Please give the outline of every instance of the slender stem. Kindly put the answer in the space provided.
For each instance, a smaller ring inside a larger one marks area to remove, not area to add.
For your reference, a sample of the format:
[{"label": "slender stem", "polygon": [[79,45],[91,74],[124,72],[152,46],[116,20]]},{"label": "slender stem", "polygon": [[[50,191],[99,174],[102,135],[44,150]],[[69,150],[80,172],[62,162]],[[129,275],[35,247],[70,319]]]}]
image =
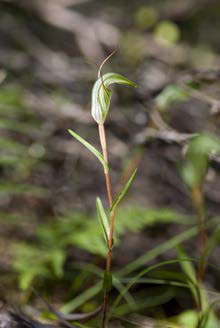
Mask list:
[{"label": "slender stem", "polygon": [[[208,238],[206,229],[205,224],[205,217],[204,202],[202,188],[200,187],[195,187],[192,191],[192,198],[197,214],[198,223],[199,227],[199,246],[200,256],[198,269],[197,273],[198,285],[202,284],[205,276],[206,268],[206,262],[208,251]],[[203,300],[200,295],[199,303],[197,305],[198,315],[198,319],[197,328],[201,328],[202,321],[203,315],[202,317],[204,307]]]},{"label": "slender stem", "polygon": [[[106,262],[106,271],[110,273],[111,271],[111,265],[112,251],[113,241],[114,221],[115,211],[112,211],[110,215],[110,231],[108,245],[108,252]],[[104,159],[108,165],[108,155],[106,139],[105,133],[105,129],[103,124],[99,124],[99,133],[102,150]],[[104,296],[103,306],[102,315],[102,328],[105,328],[106,326],[107,311],[108,305],[109,293],[105,291]],[[109,171],[105,170],[104,171],[106,179],[106,187],[108,195],[109,205],[111,209],[112,203],[112,196],[111,187],[110,176]]]},{"label": "slender stem", "polygon": [[208,240],[207,233],[205,226],[205,213],[204,206],[203,193],[201,189],[202,188],[197,187],[192,190],[192,197],[193,201],[197,214],[200,235],[199,233],[199,244],[200,258],[198,270],[198,281],[201,282],[204,280],[205,273],[206,269],[206,259],[208,244],[207,245]]},{"label": "slender stem", "polygon": [[[103,153],[103,156],[106,163],[108,164],[108,153],[106,139],[105,133],[105,129],[103,124],[99,124],[99,133],[101,145]],[[106,179],[106,185],[108,196],[110,208],[112,205],[112,194],[111,190],[110,175],[108,171],[104,170],[105,175]]]}]

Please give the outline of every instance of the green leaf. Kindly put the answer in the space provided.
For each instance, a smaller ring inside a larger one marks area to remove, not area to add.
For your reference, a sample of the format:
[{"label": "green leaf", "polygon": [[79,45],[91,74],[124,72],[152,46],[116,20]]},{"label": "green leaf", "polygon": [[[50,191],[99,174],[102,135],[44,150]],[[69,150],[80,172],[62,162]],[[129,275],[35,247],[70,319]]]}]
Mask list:
[{"label": "green leaf", "polygon": [[95,83],[92,92],[92,107],[91,112],[94,119],[98,124],[103,124],[107,116],[109,109],[112,91],[108,88],[111,84],[115,83],[120,84],[125,84],[130,85],[136,87],[136,84],[119,74],[115,73],[108,73],[104,75],[103,76],[103,77],[98,79]]},{"label": "green leaf", "polygon": [[198,136],[192,139],[190,143],[189,152],[189,154],[194,153],[207,155],[208,156],[214,154],[220,154],[220,139],[217,137],[211,134],[205,133],[203,133]]},{"label": "green leaf", "polygon": [[[186,274],[195,285],[197,282],[196,273],[194,267],[190,261],[190,258],[189,261],[184,261],[180,262],[180,264],[182,268],[183,272],[187,273]],[[179,259],[181,260],[181,258],[187,259],[188,257],[181,246],[179,245],[176,247]]]},{"label": "green leaf", "polygon": [[110,230],[108,219],[107,217],[101,201],[99,197],[97,197],[96,202],[97,211],[99,220],[103,234],[105,240],[108,247],[109,234]]},{"label": "green leaf", "polygon": [[201,186],[205,178],[208,171],[209,161],[208,157],[206,155],[202,154],[192,154],[180,164],[179,169],[180,167],[180,172],[185,183],[188,187],[192,189]]},{"label": "green leaf", "polygon": [[94,147],[84,139],[81,137],[76,133],[73,130],[69,129],[68,128],[68,132],[75,138],[80,142],[96,156],[103,166],[106,172],[109,172],[109,168],[108,165],[104,159],[102,154]]},{"label": "green leaf", "polygon": [[107,293],[109,293],[111,291],[112,287],[112,276],[111,272],[105,271],[103,281],[103,291]]},{"label": "green leaf", "polygon": [[110,210],[110,212],[114,211],[119,203],[122,199],[128,190],[132,183],[135,177],[137,172],[137,168],[136,168],[131,176],[123,188],[116,197],[113,202],[112,206]]}]

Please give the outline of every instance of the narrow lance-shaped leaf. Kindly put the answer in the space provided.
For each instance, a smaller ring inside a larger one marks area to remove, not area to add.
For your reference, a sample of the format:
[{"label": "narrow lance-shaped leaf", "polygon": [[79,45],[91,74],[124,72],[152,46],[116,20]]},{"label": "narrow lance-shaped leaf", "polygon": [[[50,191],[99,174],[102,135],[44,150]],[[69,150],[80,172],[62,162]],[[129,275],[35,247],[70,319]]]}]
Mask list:
[{"label": "narrow lance-shaped leaf", "polygon": [[75,138],[80,142],[96,156],[103,166],[106,172],[107,171],[108,173],[109,169],[108,165],[104,159],[102,154],[93,146],[84,139],[81,137],[76,133],[73,130],[69,129],[68,128],[68,132]]},{"label": "narrow lance-shaped leaf", "polygon": [[132,183],[135,177],[137,172],[137,168],[136,168],[131,176],[122,189],[116,197],[113,202],[112,206],[110,210],[110,212],[114,211],[119,203],[122,199],[128,190]]},{"label": "narrow lance-shaped leaf", "polygon": [[107,87],[113,83],[130,85],[136,88],[136,84],[119,74],[115,73],[108,73],[98,79],[95,83],[92,92],[92,107],[91,112],[94,119],[98,124],[103,124],[107,116],[109,109],[112,91]]},{"label": "narrow lance-shaped leaf", "polygon": [[96,202],[97,211],[99,220],[103,234],[105,240],[108,247],[109,233],[110,231],[109,222],[104,209],[101,201],[99,197],[97,197]]}]

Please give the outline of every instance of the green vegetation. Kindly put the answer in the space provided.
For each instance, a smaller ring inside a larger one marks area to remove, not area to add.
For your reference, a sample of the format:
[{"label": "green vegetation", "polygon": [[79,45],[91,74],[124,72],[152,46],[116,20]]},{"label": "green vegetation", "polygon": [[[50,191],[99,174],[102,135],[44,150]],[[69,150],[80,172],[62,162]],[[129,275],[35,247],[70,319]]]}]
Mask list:
[{"label": "green vegetation", "polygon": [[[153,249],[148,250],[146,254],[141,256],[121,270],[112,275],[107,263],[107,268],[104,272],[94,265],[79,264],[77,271],[81,272],[78,278],[79,282],[72,285],[73,290],[81,289],[81,284],[91,274],[98,277],[99,282],[62,306],[63,313],[71,312],[100,293],[103,288],[104,295],[109,297],[112,287],[118,291],[119,295],[114,302],[109,313],[108,320],[113,316],[118,315],[122,316],[133,311],[139,311],[142,307],[157,306],[167,302],[175,296],[175,289],[167,287],[156,296],[153,305],[146,297],[144,302],[135,301],[129,291],[134,284],[163,284],[169,286],[180,286],[190,289],[198,311],[187,311],[176,317],[175,321],[186,325],[186,321],[193,327],[203,328],[208,327],[217,327],[218,324],[214,315],[213,308],[214,304],[209,304],[203,285],[208,256],[219,239],[218,228],[213,233],[213,238],[208,242],[202,197],[202,184],[207,174],[211,156],[216,155],[220,152],[219,147],[220,143],[217,137],[207,134],[202,134],[192,138],[188,143],[188,148],[186,154],[179,167],[184,181],[192,192],[192,200],[195,206],[198,220],[199,228],[194,227],[171,239]],[[36,281],[54,280],[58,282],[64,279],[72,283],[72,276],[66,276],[64,266],[68,256],[68,248],[73,245],[97,255],[105,257],[107,253],[112,251],[112,245],[108,246],[112,232],[108,217],[115,213],[115,209],[129,188],[136,174],[136,169],[121,191],[110,204],[109,216],[106,214],[99,196],[96,201],[97,211],[101,229],[97,225],[97,219],[81,213],[69,213],[64,216],[50,222],[38,225],[36,234],[37,238],[34,244],[24,243],[19,243],[17,247],[14,268],[19,274],[19,284],[21,289],[26,290]],[[189,225],[194,223],[196,219],[167,209],[148,209],[141,207],[129,206],[117,211],[117,223],[114,228],[114,248],[119,246],[121,238],[131,231],[139,231],[156,223],[168,224],[173,223],[184,225]],[[181,244],[200,232],[201,254],[198,269],[198,274],[195,273],[194,262],[182,249]],[[71,130],[69,130],[70,134],[78,140],[94,154],[102,164],[107,178],[109,174],[109,165],[105,152],[103,155],[94,147]],[[178,260],[160,262],[141,271],[145,264],[173,247],[177,247]],[[171,88],[164,91],[158,98],[169,106],[169,102],[186,100],[185,96],[177,89]],[[179,262],[183,272],[182,275],[175,270],[157,271],[159,267],[168,266]],[[23,146],[6,140],[3,144],[23,153]],[[17,186],[13,190],[13,194],[17,189],[20,195],[25,188]],[[102,327],[106,325],[106,313],[103,313]],[[213,227],[216,223],[216,218],[207,223]],[[1,185],[3,191],[9,192],[10,188]],[[141,270],[137,275],[129,276],[137,270]],[[153,270],[153,279],[148,274]],[[85,267],[88,272],[83,274]],[[121,303],[124,297],[126,303]],[[106,106],[108,112],[109,102]],[[101,143],[104,149],[103,142],[101,138]],[[101,281],[103,275],[103,287]],[[144,276],[146,280],[140,280]],[[124,283],[127,279],[129,284]]]},{"label": "green vegetation", "polygon": [[[42,311],[40,317],[50,321],[60,321],[58,325],[93,328],[131,327],[196,328],[218,328],[220,324],[219,311],[219,258],[218,251],[220,236],[219,220],[220,152],[219,115],[220,111],[219,90],[219,20],[220,5],[215,1],[158,1],[146,3],[133,0],[129,4],[124,0],[119,2],[67,1],[37,1],[37,5],[12,1],[0,1],[0,34],[1,38],[0,67],[0,255],[2,298],[25,311],[27,304]],[[120,73],[103,73],[104,63],[107,71]]]}]

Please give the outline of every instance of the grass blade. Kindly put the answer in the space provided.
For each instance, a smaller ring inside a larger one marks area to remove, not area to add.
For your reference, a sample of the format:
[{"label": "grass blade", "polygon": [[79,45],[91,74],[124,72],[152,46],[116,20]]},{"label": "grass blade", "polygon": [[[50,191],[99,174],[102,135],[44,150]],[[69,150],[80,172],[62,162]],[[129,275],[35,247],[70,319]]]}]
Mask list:
[{"label": "grass blade", "polygon": [[[199,306],[201,306],[202,298],[202,294],[200,290],[200,287],[197,281],[196,273],[193,265],[192,262],[183,261],[185,262],[180,262],[181,267],[183,271],[189,279],[188,280],[188,284],[194,299]],[[177,251],[178,257],[181,261],[181,258],[186,258],[188,257],[181,246],[182,245],[177,245],[176,249]]]},{"label": "grass blade", "polygon": [[135,276],[131,278],[131,280],[117,298],[113,304],[113,307],[112,305],[110,316],[113,314],[123,297],[125,293],[127,293],[132,286],[143,276],[153,270],[163,266],[167,265],[184,261],[192,261],[192,259],[186,258],[188,259],[183,259],[171,260],[165,261],[158,263],[146,268],[139,273]]},{"label": "grass blade", "polygon": [[[199,230],[198,231],[198,226],[196,226],[183,232],[160,244],[153,249],[142,255],[127,265],[117,273],[121,277],[122,277],[136,270],[160,255],[173,248],[185,241],[197,235]],[[218,216],[211,219],[209,220],[206,225],[208,227],[210,226],[219,224],[219,218]]]},{"label": "grass blade", "polygon": [[60,310],[62,313],[67,314],[74,311],[90,299],[96,296],[102,289],[102,282],[100,282],[93,286],[87,289],[83,292],[77,296],[73,298],[74,299],[70,301],[62,306]]},{"label": "grass blade", "polygon": [[158,256],[173,248],[184,241],[193,237],[198,234],[198,228],[197,226],[187,230],[157,246],[153,249],[149,251],[145,254],[136,259],[118,272],[120,276],[124,276],[136,270],[142,266],[149,262]]}]

